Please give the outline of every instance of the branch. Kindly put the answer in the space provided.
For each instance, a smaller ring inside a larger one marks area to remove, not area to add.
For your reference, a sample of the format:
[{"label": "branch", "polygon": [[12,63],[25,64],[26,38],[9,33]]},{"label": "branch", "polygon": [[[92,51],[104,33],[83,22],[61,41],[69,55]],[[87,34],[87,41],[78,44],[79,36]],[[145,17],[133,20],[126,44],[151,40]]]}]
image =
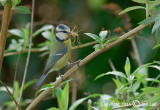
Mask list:
[{"label": "branch", "polygon": [[[87,43],[79,45],[80,46],[76,46],[72,47],[73,51],[75,49],[86,47],[97,43],[97,41],[93,41],[88,43]],[[15,55],[19,54],[19,52],[17,51],[15,52],[9,52],[4,54],[4,57],[11,56],[11,55]],[[39,48],[34,48],[36,49],[31,49],[31,52],[42,52],[47,50],[43,50],[43,51]],[[29,51],[27,50],[23,50],[21,53],[26,53]],[[106,38],[105,41],[109,39],[107,38]],[[112,38],[113,38],[113,37],[112,36]]]},{"label": "branch", "polygon": [[12,94],[9,90],[5,83],[3,83],[0,79],[0,83],[4,86],[11,97],[16,105],[20,110],[23,110],[21,108],[16,101]]},{"label": "branch", "polygon": [[2,23],[1,29],[0,40],[0,74],[1,72],[2,66],[4,53],[6,42],[7,36],[7,32],[10,20],[11,5],[11,0],[9,4],[10,5],[6,5],[5,3],[4,8]]},{"label": "branch", "polygon": [[[148,26],[149,25],[141,25],[137,27],[125,34],[120,37],[120,38],[104,47],[104,48],[97,51],[92,52],[92,53],[83,59],[79,64],[79,66],[83,66],[98,55],[106,51],[114,46],[118,44],[132,35],[138,32]],[[43,98],[47,96],[52,90],[53,89],[49,88],[48,89],[44,91],[37,97],[35,99],[27,108],[26,110],[30,110],[34,108],[42,99],[43,101]],[[76,65],[73,67],[64,74],[63,77],[64,80],[71,76],[78,68],[78,66]],[[59,85],[62,81],[61,79],[58,80],[53,83],[53,84],[55,87]]]},{"label": "branch", "polygon": [[150,109],[151,110],[157,110],[160,106],[160,102],[158,105]]},{"label": "branch", "polygon": [[[32,10],[31,19],[30,32],[30,42],[29,46],[27,59],[25,69],[22,83],[21,88],[20,94],[18,102],[19,105],[20,103],[23,92],[23,89],[26,77],[28,69],[30,57],[32,44],[33,32],[33,28],[34,14],[35,4],[35,0],[32,0]],[[18,108],[16,109],[18,110]]]}]

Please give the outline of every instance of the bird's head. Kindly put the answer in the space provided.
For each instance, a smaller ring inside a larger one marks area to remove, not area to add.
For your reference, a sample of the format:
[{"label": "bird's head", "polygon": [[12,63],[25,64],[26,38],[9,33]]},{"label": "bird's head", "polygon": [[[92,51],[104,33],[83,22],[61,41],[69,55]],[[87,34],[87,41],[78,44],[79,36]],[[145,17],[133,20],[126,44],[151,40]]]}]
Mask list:
[{"label": "bird's head", "polygon": [[55,31],[55,35],[57,40],[60,41],[64,41],[68,39],[71,34],[70,29],[69,27],[63,24],[60,24],[56,27]]}]

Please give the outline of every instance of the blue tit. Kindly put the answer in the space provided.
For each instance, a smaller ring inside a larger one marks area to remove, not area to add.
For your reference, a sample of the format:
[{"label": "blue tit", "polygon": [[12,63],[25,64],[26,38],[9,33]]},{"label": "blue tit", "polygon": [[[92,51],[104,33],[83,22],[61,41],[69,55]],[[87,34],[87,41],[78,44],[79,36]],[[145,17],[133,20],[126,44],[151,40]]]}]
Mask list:
[{"label": "blue tit", "polygon": [[55,32],[55,38],[52,49],[51,49],[48,60],[47,61],[46,66],[44,72],[39,80],[36,85],[35,88],[38,89],[41,84],[48,74],[54,71],[58,71],[64,67],[65,66],[66,66],[69,60],[71,52],[71,44],[70,33],[71,35],[70,29],[69,27],[63,24],[60,24],[56,27]]}]

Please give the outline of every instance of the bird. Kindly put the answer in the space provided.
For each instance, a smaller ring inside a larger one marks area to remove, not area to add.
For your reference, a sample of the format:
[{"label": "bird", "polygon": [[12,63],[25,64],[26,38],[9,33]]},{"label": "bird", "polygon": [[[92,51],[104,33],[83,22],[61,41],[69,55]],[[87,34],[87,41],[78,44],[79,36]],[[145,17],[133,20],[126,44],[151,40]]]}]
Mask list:
[{"label": "bird", "polygon": [[[35,86],[35,87],[37,90],[47,76],[48,74],[54,71],[58,71],[62,69],[62,68],[66,66],[69,61],[70,56],[71,52],[71,42],[70,35],[71,37],[71,32],[69,27],[63,24],[59,24],[55,29],[55,41],[54,39],[53,45],[48,58],[44,71],[42,75],[38,81]],[[63,81],[63,78],[62,79]]]}]

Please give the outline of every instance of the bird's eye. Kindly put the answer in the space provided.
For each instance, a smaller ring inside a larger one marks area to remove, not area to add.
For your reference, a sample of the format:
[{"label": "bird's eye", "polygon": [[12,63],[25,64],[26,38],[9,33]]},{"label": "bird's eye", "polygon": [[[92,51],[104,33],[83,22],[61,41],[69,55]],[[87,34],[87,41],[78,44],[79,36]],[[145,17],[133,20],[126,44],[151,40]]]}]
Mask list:
[{"label": "bird's eye", "polygon": [[69,33],[66,31],[60,31],[64,33]]}]

